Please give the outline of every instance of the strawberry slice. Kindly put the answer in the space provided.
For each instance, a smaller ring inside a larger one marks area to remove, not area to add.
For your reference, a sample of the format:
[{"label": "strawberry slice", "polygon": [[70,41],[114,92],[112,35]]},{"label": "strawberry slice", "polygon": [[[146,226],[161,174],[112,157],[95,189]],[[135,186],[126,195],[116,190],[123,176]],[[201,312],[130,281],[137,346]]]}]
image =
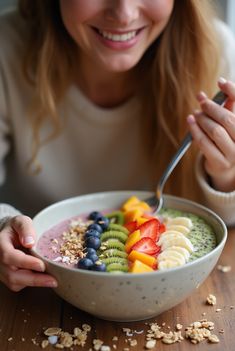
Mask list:
[{"label": "strawberry slice", "polygon": [[165,224],[160,222],[159,229],[160,234],[161,234],[166,231],[166,226],[164,225]]},{"label": "strawberry slice", "polygon": [[155,218],[153,218],[140,225],[138,228],[140,230],[141,238],[147,237],[152,239],[154,242],[158,241],[160,233],[160,228],[161,222]]},{"label": "strawberry slice", "polygon": [[132,246],[131,250],[136,250],[136,251],[144,253],[150,255],[155,255],[160,252],[161,249],[160,246],[156,245],[154,241],[150,238],[148,237],[144,237],[141,239],[136,243]]},{"label": "strawberry slice", "polygon": [[128,229],[129,233],[129,234],[133,232],[137,229],[137,221],[135,220],[133,221],[131,221],[125,224],[124,227],[126,227]]}]

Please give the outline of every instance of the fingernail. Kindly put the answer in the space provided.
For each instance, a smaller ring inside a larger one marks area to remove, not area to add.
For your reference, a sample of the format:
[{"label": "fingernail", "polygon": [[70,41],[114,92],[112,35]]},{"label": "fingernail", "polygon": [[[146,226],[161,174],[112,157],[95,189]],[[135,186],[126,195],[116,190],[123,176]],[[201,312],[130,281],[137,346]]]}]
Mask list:
[{"label": "fingernail", "polygon": [[57,282],[54,280],[49,280],[44,282],[44,286],[49,287],[50,287],[54,288],[58,286]]},{"label": "fingernail", "polygon": [[205,92],[202,91],[201,90],[197,96],[198,100],[201,101],[207,98],[207,96]]},{"label": "fingernail", "polygon": [[227,81],[225,78],[221,77],[220,77],[218,81],[220,84],[225,84]]},{"label": "fingernail", "polygon": [[37,271],[44,272],[45,270],[45,266],[43,262],[38,262],[40,263],[37,263],[36,267],[35,267]]},{"label": "fingernail", "polygon": [[195,122],[195,117],[193,115],[189,115],[188,114],[187,119],[188,124],[195,124],[196,120]]},{"label": "fingernail", "polygon": [[197,109],[196,108],[193,112],[194,115],[200,115],[201,114],[201,110]]},{"label": "fingernail", "polygon": [[34,238],[32,236],[28,236],[23,239],[25,245],[29,245],[34,244]]}]

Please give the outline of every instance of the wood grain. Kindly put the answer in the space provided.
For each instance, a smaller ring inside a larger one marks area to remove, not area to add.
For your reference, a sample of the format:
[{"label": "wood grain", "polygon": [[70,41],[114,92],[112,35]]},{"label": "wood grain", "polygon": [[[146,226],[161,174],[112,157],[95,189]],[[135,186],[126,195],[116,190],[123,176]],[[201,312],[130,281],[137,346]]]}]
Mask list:
[{"label": "wood grain", "polygon": [[[215,323],[214,333],[218,335],[220,342],[216,344],[209,344],[206,340],[196,345],[191,344],[187,339],[179,343],[167,345],[158,340],[154,350],[163,351],[188,351],[192,350],[199,351],[235,351],[235,308],[230,308],[235,305],[235,229],[230,229],[228,239],[218,264],[232,266],[231,271],[226,273],[221,272],[216,267],[208,278],[190,297],[174,308],[150,320],[130,323],[120,323],[101,320],[77,309],[60,298],[50,289],[28,288],[18,293],[14,293],[8,290],[4,285],[0,284],[0,351],[34,351],[42,349],[37,345],[33,344],[32,339],[36,339],[37,342],[43,340],[43,328],[54,326],[59,326],[64,330],[72,333],[74,327],[80,327],[85,323],[91,325],[92,329],[88,336],[85,348],[75,346],[73,350],[89,350],[92,346],[92,340],[96,338],[102,340],[114,350],[112,346],[116,344],[116,350],[121,351],[125,348],[129,347],[130,351],[136,351],[145,350],[145,338],[149,322],[156,322],[160,325],[166,323],[164,331],[173,330],[178,322],[183,325],[183,329],[191,323],[205,318]],[[127,337],[121,328],[130,328],[143,334],[134,334],[130,339],[136,339],[138,343],[136,347],[130,347],[128,341],[131,337]],[[214,307],[206,304],[206,298],[210,292],[217,297],[217,303]],[[58,350],[51,346],[47,346],[46,351]],[[112,341],[113,336],[118,336],[118,341]],[[222,310],[216,313],[216,309]],[[223,334],[218,331],[224,330]]]}]

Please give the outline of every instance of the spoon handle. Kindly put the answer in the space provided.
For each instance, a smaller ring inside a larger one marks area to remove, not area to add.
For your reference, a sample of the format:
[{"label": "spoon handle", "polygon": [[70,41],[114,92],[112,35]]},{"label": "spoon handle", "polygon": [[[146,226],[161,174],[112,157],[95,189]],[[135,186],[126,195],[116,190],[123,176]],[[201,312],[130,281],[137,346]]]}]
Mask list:
[{"label": "spoon handle", "polygon": [[[187,133],[180,146],[176,153],[171,160],[162,175],[158,183],[156,191],[157,199],[158,197],[159,201],[162,195],[162,190],[164,186],[166,181],[172,172],[175,167],[184,155],[190,146],[192,142],[192,137],[191,132]],[[214,96],[213,101],[219,105],[222,105],[225,101],[227,97],[222,91],[220,91]]]}]

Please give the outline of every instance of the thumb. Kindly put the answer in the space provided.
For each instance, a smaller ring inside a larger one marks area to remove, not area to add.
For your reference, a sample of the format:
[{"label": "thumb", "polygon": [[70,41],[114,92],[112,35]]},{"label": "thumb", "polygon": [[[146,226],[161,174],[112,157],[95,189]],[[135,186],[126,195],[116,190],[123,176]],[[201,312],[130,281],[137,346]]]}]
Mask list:
[{"label": "thumb", "polygon": [[20,243],[26,248],[31,248],[35,243],[35,231],[33,227],[33,223],[31,218],[27,216],[21,215],[12,218],[11,223],[12,227],[17,234],[18,234]]}]

